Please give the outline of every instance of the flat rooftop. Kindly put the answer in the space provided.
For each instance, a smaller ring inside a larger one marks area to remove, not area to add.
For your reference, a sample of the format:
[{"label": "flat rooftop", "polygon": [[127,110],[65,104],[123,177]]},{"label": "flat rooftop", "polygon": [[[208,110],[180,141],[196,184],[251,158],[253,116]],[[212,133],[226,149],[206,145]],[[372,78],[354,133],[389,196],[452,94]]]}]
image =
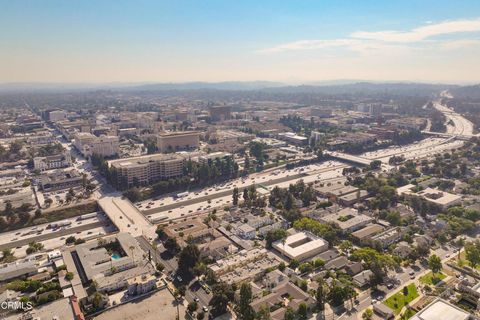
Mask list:
[{"label": "flat rooftop", "polygon": [[151,162],[160,161],[168,162],[169,161],[176,161],[185,159],[181,155],[175,154],[153,154],[151,155],[147,155],[128,158],[113,160],[108,162],[109,166],[118,167],[123,167],[136,166],[144,164],[147,164]]},{"label": "flat rooftop", "polygon": [[370,223],[373,219],[373,218],[364,214],[359,214],[356,210],[349,208],[344,208],[344,209],[321,218],[322,221],[328,223],[335,223],[343,230],[351,229],[356,227],[360,225]]},{"label": "flat rooftop", "polygon": [[[36,307],[31,311],[27,313],[32,315],[34,319],[75,319],[75,316],[72,305],[69,298],[63,298],[54,301],[47,304]],[[27,314],[16,314],[3,319],[8,320],[17,320],[28,319],[24,316]]]},{"label": "flat rooftop", "polygon": [[430,187],[415,193],[411,190],[416,186],[409,184],[399,188],[397,188],[397,194],[401,195],[403,194],[420,196],[429,201],[437,204],[443,206],[447,206],[458,201],[462,198],[461,196],[443,191],[438,189],[430,188]]},{"label": "flat rooftop", "polygon": [[321,238],[316,236],[309,232],[299,232],[286,238],[285,243],[278,241],[273,244],[274,247],[281,252],[283,252],[287,255],[291,257],[296,257],[301,256],[309,252],[315,251],[321,248],[325,248],[325,251],[328,247],[328,242]]},{"label": "flat rooftop", "polygon": [[199,135],[199,132],[197,131],[185,131],[181,132],[171,132],[159,133],[158,136],[161,137],[173,137],[184,136]]},{"label": "flat rooftop", "polygon": [[446,301],[441,299],[437,299],[430,304],[410,319],[411,320],[465,320],[470,319],[470,314],[462,309],[451,304]]}]

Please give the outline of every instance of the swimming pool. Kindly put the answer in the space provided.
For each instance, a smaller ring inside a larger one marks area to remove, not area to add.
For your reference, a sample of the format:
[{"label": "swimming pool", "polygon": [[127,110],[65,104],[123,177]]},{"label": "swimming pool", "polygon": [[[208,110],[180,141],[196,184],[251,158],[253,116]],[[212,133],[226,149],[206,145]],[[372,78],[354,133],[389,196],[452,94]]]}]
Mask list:
[{"label": "swimming pool", "polygon": [[112,261],[113,260],[117,260],[121,258],[121,255],[117,253],[113,253],[111,256]]}]

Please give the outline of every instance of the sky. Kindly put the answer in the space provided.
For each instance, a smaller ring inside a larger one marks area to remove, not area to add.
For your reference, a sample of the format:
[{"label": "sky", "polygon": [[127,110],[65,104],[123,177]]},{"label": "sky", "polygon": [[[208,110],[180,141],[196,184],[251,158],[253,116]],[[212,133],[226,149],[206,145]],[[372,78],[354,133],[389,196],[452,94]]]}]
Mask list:
[{"label": "sky", "polygon": [[480,83],[480,0],[384,0],[380,1],[358,0],[168,0],[66,0],[62,1],[46,0],[0,0],[0,82],[111,83],[217,81],[247,81],[262,80],[296,84],[333,80],[412,81],[443,83]]}]

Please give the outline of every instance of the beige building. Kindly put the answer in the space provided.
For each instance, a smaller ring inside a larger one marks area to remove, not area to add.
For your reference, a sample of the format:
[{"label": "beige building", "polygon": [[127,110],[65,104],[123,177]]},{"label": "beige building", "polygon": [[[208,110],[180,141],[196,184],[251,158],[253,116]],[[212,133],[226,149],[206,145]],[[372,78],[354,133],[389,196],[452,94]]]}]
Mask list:
[{"label": "beige building", "polygon": [[209,110],[210,116],[213,121],[222,121],[229,120],[231,117],[231,106],[211,106]]},{"label": "beige building", "polygon": [[196,131],[185,131],[183,132],[176,132],[160,133],[157,137],[157,146],[159,151],[163,153],[184,150],[191,150],[199,148],[199,139],[200,133]]},{"label": "beige building", "polygon": [[68,120],[67,119],[67,114],[65,111],[61,110],[54,110],[56,111],[51,111],[49,114],[49,120],[53,122],[62,121]]},{"label": "beige building", "polygon": [[147,275],[146,274],[132,278],[128,280],[128,293],[131,295],[139,295],[144,294],[153,290],[156,288],[157,278],[153,275]]},{"label": "beige building", "polygon": [[429,202],[437,205],[444,209],[457,205],[461,204],[462,196],[450,193],[437,189],[430,188],[426,188],[418,192],[414,192],[415,185],[409,184],[404,186],[397,188],[397,194],[402,195],[409,197],[414,196],[422,197],[424,199]]},{"label": "beige building", "polygon": [[116,136],[102,136],[98,137],[90,133],[81,132],[74,135],[75,140],[74,145],[86,158],[94,154],[100,155],[106,157],[113,156],[119,153],[119,138]]},{"label": "beige building", "polygon": [[185,163],[185,158],[176,154],[170,154],[166,155],[162,154],[156,154],[110,161],[109,166],[115,169],[117,174],[117,180],[118,186],[128,187],[129,188],[135,185],[148,185],[157,181],[182,176]]},{"label": "beige building", "polygon": [[305,260],[327,250],[328,250],[328,242],[325,240],[312,234],[312,233],[304,231],[289,236],[283,241],[281,240],[273,243],[273,247],[283,255],[291,259],[295,259],[301,261]]},{"label": "beige building", "polygon": [[67,151],[62,154],[48,156],[42,157],[36,157],[33,159],[34,165],[34,169],[37,170],[42,171],[46,170],[62,168],[71,166],[72,162],[70,153]]}]

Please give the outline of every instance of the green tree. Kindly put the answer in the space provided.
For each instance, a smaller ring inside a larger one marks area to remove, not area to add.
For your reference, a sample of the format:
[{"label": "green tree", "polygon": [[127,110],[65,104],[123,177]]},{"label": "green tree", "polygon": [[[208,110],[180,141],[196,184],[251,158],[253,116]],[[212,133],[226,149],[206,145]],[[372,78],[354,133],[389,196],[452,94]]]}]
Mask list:
[{"label": "green tree", "polygon": [[472,268],[476,268],[480,263],[480,241],[478,240],[477,240],[473,242],[467,242],[464,247],[465,249],[465,255],[467,260],[470,264]]},{"label": "green tree", "polygon": [[254,318],[255,313],[250,304],[252,301],[252,289],[250,283],[245,282],[241,284],[240,291],[240,295],[238,307],[239,311],[240,319],[245,320],[253,320]]},{"label": "green tree", "polygon": [[308,317],[308,309],[307,305],[303,302],[299,304],[297,312],[297,316],[299,320],[306,320]]},{"label": "green tree", "polygon": [[211,299],[210,304],[212,307],[212,315],[220,315],[224,314],[227,310],[228,303],[234,299],[234,292],[232,286],[222,282],[220,282],[214,286],[212,291],[213,295]]},{"label": "green tree", "polygon": [[362,315],[362,319],[365,320],[371,320],[373,316],[373,312],[372,309],[366,309]]},{"label": "green tree", "polygon": [[282,320],[295,320],[295,312],[292,307],[287,307],[284,315],[284,319]]},{"label": "green tree", "polygon": [[197,302],[193,301],[189,303],[187,307],[188,312],[191,314],[197,310],[198,309],[198,305]]},{"label": "green tree", "polygon": [[13,214],[13,206],[10,200],[8,200],[5,202],[4,213],[7,217],[8,216]]},{"label": "green tree", "polygon": [[180,273],[185,274],[191,274],[191,273],[193,269],[199,261],[200,257],[200,251],[196,245],[194,244],[189,244],[185,247],[184,247],[179,256],[178,263],[178,269]]},{"label": "green tree", "polygon": [[238,205],[239,195],[239,190],[236,186],[233,190],[232,198],[232,202],[234,206]]},{"label": "green tree", "polygon": [[7,263],[15,261],[16,259],[11,249],[5,249],[3,250],[2,251],[2,257],[0,259],[1,262]]},{"label": "green tree", "polygon": [[247,188],[246,187],[243,191],[243,199],[246,205],[249,205],[249,193]]},{"label": "green tree", "polygon": [[76,238],[74,237],[76,236],[70,236],[66,238],[65,241],[66,244],[71,244],[75,243]]},{"label": "green tree", "polygon": [[160,262],[159,261],[156,265],[156,268],[158,272],[162,272],[165,268],[164,264]]},{"label": "green tree", "polygon": [[167,238],[164,243],[164,247],[170,252],[175,253],[179,251],[180,249],[180,245],[179,247],[178,243],[175,238]]},{"label": "green tree", "polygon": [[271,320],[270,309],[268,305],[264,305],[262,306],[261,306],[259,311],[258,312],[256,316],[256,320]]},{"label": "green tree", "polygon": [[428,262],[429,267],[434,275],[442,270],[442,263],[440,257],[434,254],[429,257]]},{"label": "green tree", "polygon": [[323,279],[324,278],[317,278],[318,286],[316,293],[317,307],[320,312],[323,312],[325,309],[325,295],[326,297],[325,283]]},{"label": "green tree", "polygon": [[273,243],[280,240],[285,239],[286,239],[287,235],[288,235],[286,230],[284,229],[278,228],[280,229],[276,229],[270,230],[268,231],[265,237],[266,242],[266,246],[267,248],[271,248]]},{"label": "green tree", "polygon": [[376,160],[372,161],[369,165],[369,166],[372,170],[376,170],[381,168],[382,162],[379,160]]},{"label": "green tree", "polygon": [[353,247],[352,242],[348,240],[345,240],[341,242],[339,246],[339,249],[346,253],[348,253]]},{"label": "green tree", "polygon": [[129,189],[123,193],[123,196],[130,200],[133,203],[140,201],[142,197],[142,195],[140,191],[140,189],[135,187],[136,188],[133,188]]}]

